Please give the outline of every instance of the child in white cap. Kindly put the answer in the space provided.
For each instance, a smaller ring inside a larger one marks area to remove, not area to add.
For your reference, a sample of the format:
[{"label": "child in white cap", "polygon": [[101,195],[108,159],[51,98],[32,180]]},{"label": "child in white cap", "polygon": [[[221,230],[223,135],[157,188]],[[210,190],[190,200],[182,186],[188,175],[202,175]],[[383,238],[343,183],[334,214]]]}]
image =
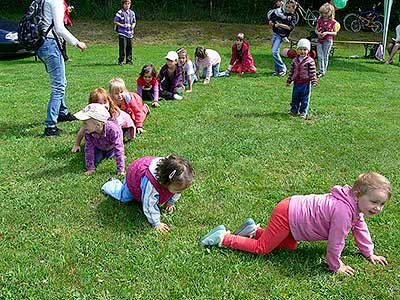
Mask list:
[{"label": "child in white cap", "polygon": [[119,175],[125,175],[125,162],[123,138],[122,130],[117,121],[111,118],[107,109],[104,105],[97,103],[91,103],[74,115],[78,119],[83,121],[85,130],[85,146],[86,176],[94,173],[96,169],[95,164],[105,158],[109,158],[116,157],[117,171]]},{"label": "child in white cap", "polygon": [[178,64],[178,56],[177,52],[173,51],[169,51],[165,57],[166,61],[164,65],[161,69],[158,77],[160,85],[159,92],[160,97],[166,100],[181,100],[184,98],[180,94],[184,91],[183,76],[183,69]]},{"label": "child in white cap", "polygon": [[315,61],[308,54],[312,45],[308,39],[300,39],[297,45],[298,55],[292,62],[286,85],[289,86],[291,82],[294,82],[291,105],[290,115],[297,115],[300,113],[300,118],[306,119],[308,113],[311,89],[311,85],[316,87],[317,83],[316,68]]}]

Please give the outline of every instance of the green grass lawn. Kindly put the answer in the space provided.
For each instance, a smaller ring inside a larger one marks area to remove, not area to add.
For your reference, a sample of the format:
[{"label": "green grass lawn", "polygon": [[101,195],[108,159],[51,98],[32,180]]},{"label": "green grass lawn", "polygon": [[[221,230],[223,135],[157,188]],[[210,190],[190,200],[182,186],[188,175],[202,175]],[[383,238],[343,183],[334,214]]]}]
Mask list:
[{"label": "green grass lawn", "polygon": [[[285,79],[270,76],[273,70],[268,31],[259,25],[250,34],[251,48],[258,70],[257,74],[211,80],[209,85],[195,84],[193,94],[186,94],[183,101],[161,102],[161,108],[152,110],[145,124],[146,133],[126,145],[127,164],[144,155],[165,155],[176,152],[192,161],[197,174],[195,184],[183,194],[175,213],[163,217],[172,230],[163,236],[152,229],[136,204],[121,204],[101,193],[100,186],[115,173],[115,160],[103,161],[92,176],[85,176],[84,153],[70,153],[76,133],[81,126],[79,122],[59,125],[68,134],[52,139],[42,138],[49,91],[49,81],[43,65],[32,58],[0,62],[0,147],[0,299],[309,299],[400,299],[400,229],[398,197],[400,158],[399,142],[400,122],[398,86],[400,71],[398,63],[391,67],[370,59],[348,59],[350,55],[364,55],[362,46],[340,46],[331,60],[327,74],[312,91],[309,121],[287,116],[292,88],[285,88]],[[381,215],[367,220],[378,254],[386,256],[389,263],[387,267],[375,266],[359,255],[352,237],[348,238],[342,259],[356,270],[355,276],[331,275],[325,263],[326,242],[300,243],[296,252],[276,251],[264,257],[222,248],[202,249],[197,246],[198,239],[213,227],[223,223],[232,231],[248,216],[265,225],[272,209],[280,200],[294,194],[327,193],[334,184],[352,184],[358,174],[370,170],[380,172],[392,181],[394,194]],[[202,34],[193,33],[182,38],[172,29],[183,24],[153,24],[153,33],[141,33],[134,49],[134,66],[119,67],[116,63],[118,48],[110,28],[105,29],[100,42],[93,32],[85,32],[85,23],[76,23],[75,33],[89,43],[85,54],[69,47],[70,60],[67,64],[67,103],[73,113],[84,107],[90,91],[100,86],[106,87],[111,77],[122,76],[131,90],[135,90],[135,81],[143,64],[153,63],[160,69],[168,52],[184,45],[192,55],[196,46],[202,44],[221,52],[223,68],[229,63],[231,41],[241,25],[199,24]],[[164,39],[157,34],[169,27],[174,33]],[[307,30],[299,28],[293,35],[298,37]],[[93,24],[99,30],[105,24]]]}]

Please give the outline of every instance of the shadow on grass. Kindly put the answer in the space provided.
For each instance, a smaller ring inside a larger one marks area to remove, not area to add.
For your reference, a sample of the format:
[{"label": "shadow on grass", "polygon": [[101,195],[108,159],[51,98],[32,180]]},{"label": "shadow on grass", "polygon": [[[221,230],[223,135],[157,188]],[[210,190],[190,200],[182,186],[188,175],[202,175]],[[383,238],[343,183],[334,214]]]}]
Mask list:
[{"label": "shadow on grass", "polygon": [[[2,121],[1,123],[0,121],[0,137],[6,139],[4,138],[13,137],[44,137],[44,124],[43,121],[34,122],[22,124],[18,123],[19,124],[7,122]],[[34,128],[38,126],[41,126],[43,129],[39,135],[34,129]]]},{"label": "shadow on grass", "polygon": [[87,64],[78,63],[74,64],[74,68],[78,67],[82,68],[83,67],[99,67],[97,66],[104,67],[115,67],[120,68],[127,67],[131,67],[133,66],[129,66],[123,65],[125,66],[120,66],[116,63],[110,63],[98,62],[95,62],[91,63],[85,63]]},{"label": "shadow on grass", "polygon": [[239,255],[244,261],[249,262],[256,260],[266,261],[269,266],[274,269],[279,270],[279,273],[286,277],[307,276],[319,276],[322,274],[331,274],[325,261],[326,249],[323,245],[307,247],[309,246],[302,247],[301,242],[297,249],[293,251],[281,249],[277,249],[266,255],[260,255],[247,253],[239,251],[233,249],[223,248],[223,252],[229,252],[229,255]]},{"label": "shadow on grass", "polygon": [[99,224],[105,227],[112,227],[115,231],[122,232],[126,233],[128,235],[135,234],[141,235],[151,230],[152,229],[147,220],[141,209],[141,205],[135,201],[127,203],[122,203],[104,194],[104,199],[98,204],[97,209],[97,213]]},{"label": "shadow on grass", "polygon": [[254,111],[256,112],[245,112],[234,114],[233,117],[238,118],[244,118],[242,119],[251,118],[269,118],[277,120],[288,120],[294,118],[290,116],[285,112],[258,112]]}]

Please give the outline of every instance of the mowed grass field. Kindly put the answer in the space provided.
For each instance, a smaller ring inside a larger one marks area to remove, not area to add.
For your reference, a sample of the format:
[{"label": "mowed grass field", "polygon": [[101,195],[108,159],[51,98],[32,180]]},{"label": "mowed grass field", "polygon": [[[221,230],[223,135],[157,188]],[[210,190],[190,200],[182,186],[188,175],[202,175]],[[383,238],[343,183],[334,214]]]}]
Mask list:
[{"label": "mowed grass field", "polygon": [[[191,94],[186,94],[183,101],[162,101],[160,109],[152,109],[145,123],[146,132],[124,146],[127,165],[141,156],[177,154],[190,159],[196,171],[196,182],[180,197],[175,214],[162,216],[172,229],[168,234],[159,234],[150,227],[138,204],[121,204],[101,193],[100,186],[115,173],[115,160],[102,161],[93,175],[85,176],[84,153],[72,154],[70,150],[81,124],[77,122],[58,125],[68,134],[52,139],[43,138],[44,121],[50,89],[48,76],[42,63],[30,58],[0,62],[0,295],[0,299],[297,299],[399,299],[400,285],[399,157],[400,103],[398,90],[400,70],[398,60],[392,67],[370,59],[348,59],[352,55],[364,56],[363,46],[338,46],[329,66],[327,75],[319,80],[319,86],[312,90],[309,120],[287,116],[292,90],[285,87],[285,78],[272,77],[273,66],[270,48],[270,30],[264,26],[200,23],[138,23],[133,66],[117,66],[117,38],[108,23],[76,22],[72,31],[89,44],[86,53],[69,47],[70,61],[66,63],[68,85],[65,99],[72,113],[86,106],[90,91],[100,86],[107,88],[108,81],[115,76],[124,78],[129,89],[135,91],[137,75],[144,64],[153,63],[160,69],[167,51],[186,46],[192,58],[196,46],[203,45],[221,52],[223,69],[229,64],[230,47],[236,33],[242,31],[247,34],[258,70],[256,74],[213,79],[209,85],[196,83]],[[394,194],[381,215],[366,220],[375,244],[375,253],[387,257],[388,267],[375,266],[359,255],[351,234],[342,255],[343,261],[357,270],[353,277],[330,274],[325,261],[326,242],[300,243],[296,252],[276,251],[264,257],[222,248],[203,249],[198,247],[198,239],[215,226],[223,223],[232,231],[248,216],[265,226],[271,211],[280,200],[294,194],[327,193],[334,184],[352,184],[358,174],[371,170],[380,172],[392,181]],[[305,37],[308,29],[297,28],[292,37]],[[359,39],[378,40],[380,36],[364,33]],[[344,31],[337,39],[355,39]]]}]

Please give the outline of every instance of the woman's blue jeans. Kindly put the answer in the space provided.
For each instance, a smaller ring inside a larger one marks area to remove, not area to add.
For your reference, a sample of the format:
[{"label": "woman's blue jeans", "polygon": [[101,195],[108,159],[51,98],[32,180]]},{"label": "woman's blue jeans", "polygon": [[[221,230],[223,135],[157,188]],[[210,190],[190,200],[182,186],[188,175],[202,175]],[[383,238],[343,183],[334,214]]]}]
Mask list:
[{"label": "woman's blue jeans", "polygon": [[278,73],[282,71],[285,71],[286,73],[286,66],[283,61],[280,55],[280,47],[282,43],[282,39],[279,35],[274,32],[273,32],[271,41],[272,43],[272,55],[274,63],[274,72]]},{"label": "woman's blue jeans", "polygon": [[65,102],[65,91],[67,83],[65,73],[65,65],[64,60],[59,48],[58,48],[56,40],[48,37],[43,44],[37,51],[37,55],[45,65],[46,70],[50,77],[51,93],[49,103],[48,101],[47,116],[45,122],[45,128],[56,127],[58,116],[68,115],[68,109]]}]

